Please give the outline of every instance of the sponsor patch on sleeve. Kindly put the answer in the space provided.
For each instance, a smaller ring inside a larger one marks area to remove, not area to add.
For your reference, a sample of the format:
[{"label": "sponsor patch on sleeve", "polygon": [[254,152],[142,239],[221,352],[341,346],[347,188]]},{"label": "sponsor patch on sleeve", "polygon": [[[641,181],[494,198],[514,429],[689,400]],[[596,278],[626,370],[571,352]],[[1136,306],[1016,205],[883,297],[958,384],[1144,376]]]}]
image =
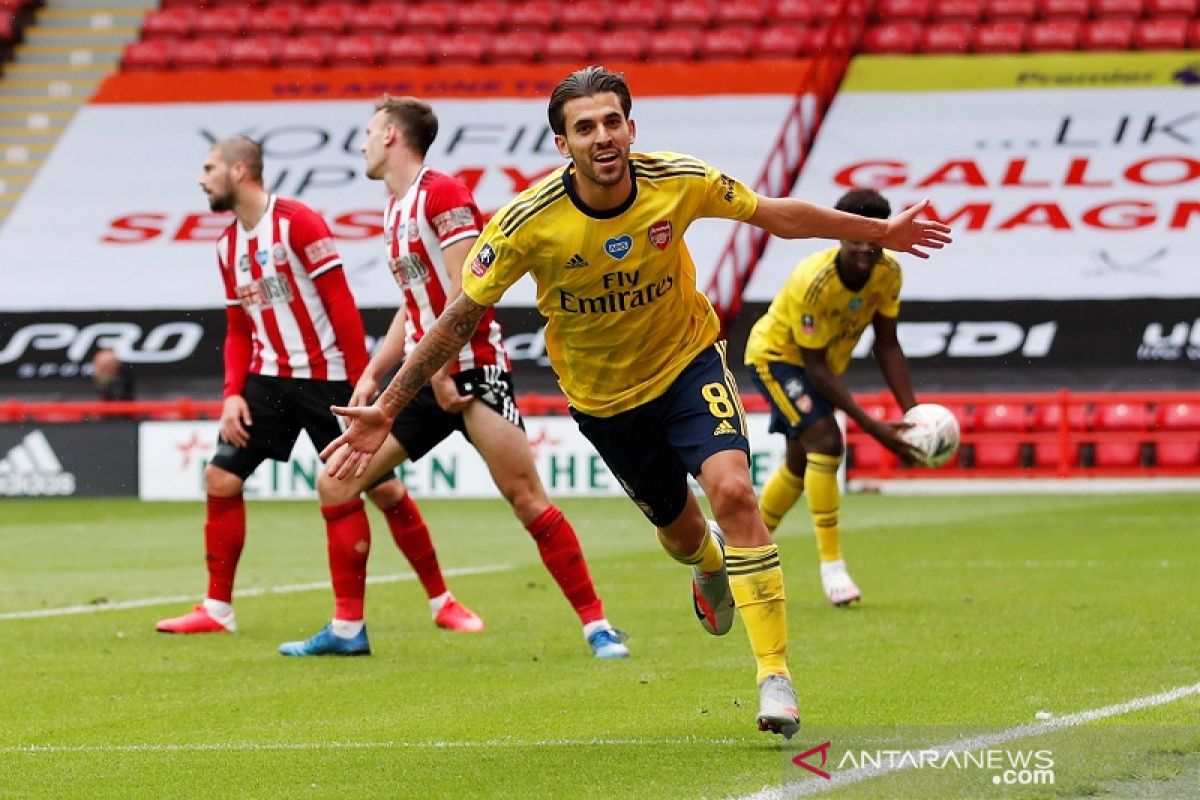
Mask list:
[{"label": "sponsor patch on sleeve", "polygon": [[483,277],[493,264],[496,255],[494,250],[490,244],[484,244],[478,252],[471,264],[470,269],[472,274],[476,277]]},{"label": "sponsor patch on sleeve", "polygon": [[431,222],[439,238],[444,238],[451,234],[464,229],[472,229],[476,228],[474,215],[469,207],[459,206],[448,210],[433,217]]},{"label": "sponsor patch on sleeve", "polygon": [[336,254],[336,249],[331,237],[326,237],[313,242],[306,247],[304,252],[307,259],[314,264],[318,263]]}]

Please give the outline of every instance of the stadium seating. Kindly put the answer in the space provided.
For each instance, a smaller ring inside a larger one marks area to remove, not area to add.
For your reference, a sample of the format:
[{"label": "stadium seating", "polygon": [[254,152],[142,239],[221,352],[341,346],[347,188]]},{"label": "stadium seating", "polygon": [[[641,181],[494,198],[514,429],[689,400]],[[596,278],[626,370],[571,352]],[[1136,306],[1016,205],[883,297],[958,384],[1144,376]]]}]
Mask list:
[{"label": "stadium seating", "polygon": [[1020,466],[1022,445],[1020,436],[1029,430],[1028,412],[1024,404],[1002,402],[979,404],[975,409],[968,429],[983,434],[996,434],[995,438],[981,440],[973,445],[973,465],[978,468],[1014,469]]},{"label": "stadium seating", "polygon": [[[1169,434],[1185,434],[1181,436],[1173,436],[1157,441],[1155,449],[1155,463],[1158,467],[1169,468],[1194,468],[1200,465],[1200,402],[1194,403],[1179,402],[1158,405],[1155,417],[1155,427],[1157,431]],[[1191,434],[1192,439],[1187,438],[1186,434]]]},{"label": "stadium seating", "polygon": [[1026,24],[1023,20],[1005,20],[991,21],[979,24],[974,28],[971,46],[972,51],[978,53],[1005,53],[1020,52],[1024,47],[1026,31]]},{"label": "stadium seating", "polygon": [[[1118,402],[1099,405],[1093,412],[1092,427],[1096,433],[1140,433],[1148,430],[1152,420],[1145,404]],[[1116,440],[1098,438],[1094,446],[1094,463],[1097,468],[1129,468],[1136,467],[1143,463],[1143,439],[1126,436]]]},{"label": "stadium seating", "polygon": [[[1052,469],[1058,466],[1062,455],[1063,442],[1058,439],[1065,416],[1065,426],[1068,433],[1078,433],[1088,429],[1088,412],[1085,406],[1078,404],[1069,404],[1064,412],[1061,404],[1048,404],[1036,407],[1031,418],[1031,430],[1045,435],[1035,440],[1033,448],[1033,466],[1045,469]],[[1079,466],[1081,450],[1080,446],[1067,443],[1064,464],[1069,468]],[[1048,434],[1057,434],[1053,438]]]},{"label": "stadium seating", "polygon": [[556,13],[559,3],[546,0],[526,0],[522,2],[517,2],[510,5],[508,11],[508,24],[514,30],[530,30],[543,31],[554,27],[557,21]]}]

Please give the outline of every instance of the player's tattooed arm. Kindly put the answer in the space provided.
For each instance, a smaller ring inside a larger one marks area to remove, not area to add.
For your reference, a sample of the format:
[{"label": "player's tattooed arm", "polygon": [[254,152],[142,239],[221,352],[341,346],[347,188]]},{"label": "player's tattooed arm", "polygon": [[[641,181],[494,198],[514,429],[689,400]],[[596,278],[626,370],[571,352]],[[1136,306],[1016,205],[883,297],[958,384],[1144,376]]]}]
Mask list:
[{"label": "player's tattooed arm", "polygon": [[465,293],[461,293],[446,308],[403,364],[395,378],[381,396],[379,404],[387,416],[394,418],[441,367],[455,357],[469,340],[487,310],[487,306],[480,305],[472,300]]}]

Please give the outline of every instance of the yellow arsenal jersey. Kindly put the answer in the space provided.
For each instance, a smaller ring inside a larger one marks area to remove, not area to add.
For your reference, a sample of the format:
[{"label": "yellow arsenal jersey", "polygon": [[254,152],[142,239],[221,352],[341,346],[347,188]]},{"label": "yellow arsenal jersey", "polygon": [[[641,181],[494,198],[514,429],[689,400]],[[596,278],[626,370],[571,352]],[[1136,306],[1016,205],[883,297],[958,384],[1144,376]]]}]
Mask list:
[{"label": "yellow arsenal jersey", "polygon": [[902,284],[902,271],[896,259],[885,251],[873,269],[867,283],[858,292],[847,289],[836,272],[836,259],[840,248],[834,247],[809,256],[799,263],[765,313],[753,326],[746,345],[745,363],[750,365],[776,361],[804,366],[801,349],[825,349],[827,363],[835,374],[842,374],[849,365],[852,352],[863,332],[876,313],[893,318],[899,315],[899,295]]},{"label": "yellow arsenal jersey", "polygon": [[526,272],[536,282],[538,310],[549,320],[545,333],[548,355],[561,387],[574,407],[587,414],[606,418],[659,397],[693,358],[717,339],[720,324],[707,297],[697,288],[695,265],[682,239],[690,224],[698,218],[719,217],[745,221],[757,208],[757,196],[749,188],[695,158],[667,151],[630,156],[634,189],[626,203],[605,212],[587,208],[575,193],[570,166],[558,170],[505,205],[485,227],[464,265],[463,291],[478,304],[491,306]]}]

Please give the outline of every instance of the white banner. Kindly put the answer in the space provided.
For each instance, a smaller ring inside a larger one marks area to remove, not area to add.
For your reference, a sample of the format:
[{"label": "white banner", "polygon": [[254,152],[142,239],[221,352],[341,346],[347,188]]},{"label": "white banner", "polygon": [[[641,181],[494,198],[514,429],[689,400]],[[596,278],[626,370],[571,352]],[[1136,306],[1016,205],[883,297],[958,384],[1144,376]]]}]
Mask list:
[{"label": "white banner", "polygon": [[[368,101],[240,102],[90,105],[80,110],[0,231],[0,310],[91,309],[181,309],[221,307],[222,296],[213,243],[230,218],[210,213],[198,182],[203,157],[213,140],[240,133],[262,140],[265,152],[265,179],[269,188],[304,201],[326,215],[339,244],[356,297],[362,307],[393,307],[399,295],[382,258],[381,220],[386,188],[362,176],[361,133],[374,107]],[[547,125],[545,99],[445,100],[435,102],[441,131],[429,155],[430,166],[462,177],[474,188],[481,209],[489,214],[562,162]],[[631,114],[638,124],[637,150],[667,149],[693,154],[750,184],[756,180],[780,130],[793,97],[781,95],[639,98]],[[730,233],[732,223],[707,219],[694,225],[687,236],[703,285]],[[507,295],[504,305],[533,306],[535,297],[528,279]]]},{"label": "white banner", "polygon": [[[204,472],[217,442],[217,423],[212,421],[192,422],[142,422],[139,427],[139,496],[144,500],[204,500]],[[551,497],[618,496],[624,493],[590,443],[579,432],[573,420],[567,417],[527,417],[525,422],[537,469]],[[416,497],[499,497],[482,458],[462,436],[454,435],[417,463],[405,462],[399,473]],[[321,464],[307,436],[302,434],[288,462],[266,461],[245,483],[246,498],[263,499],[316,498],[315,483]],[[746,418],[752,444],[752,479],[760,488],[784,456],[785,438],[767,433],[768,415],[752,414]]]},{"label": "white banner", "polygon": [[[890,201],[895,212],[928,196],[938,217],[953,224],[955,244],[924,262],[903,255],[906,300],[1103,299],[1200,297],[1200,269],[1196,254],[1200,231],[1200,97],[1195,88],[1164,78],[1152,86],[1135,53],[1116,64],[1105,54],[1041,61],[1032,56],[999,61],[1021,88],[937,88],[936,84],[971,83],[971,64],[961,65],[962,76],[944,76],[960,67],[915,64],[912,75],[905,71],[909,59],[893,60],[890,70],[868,59],[873,81],[855,79],[854,68],[825,119],[794,195],[829,205],[852,187],[878,188]],[[747,292],[748,300],[769,302],[799,259],[829,244],[771,242]],[[1156,69],[1170,54],[1149,54]],[[993,61],[972,56],[983,73]]]}]

